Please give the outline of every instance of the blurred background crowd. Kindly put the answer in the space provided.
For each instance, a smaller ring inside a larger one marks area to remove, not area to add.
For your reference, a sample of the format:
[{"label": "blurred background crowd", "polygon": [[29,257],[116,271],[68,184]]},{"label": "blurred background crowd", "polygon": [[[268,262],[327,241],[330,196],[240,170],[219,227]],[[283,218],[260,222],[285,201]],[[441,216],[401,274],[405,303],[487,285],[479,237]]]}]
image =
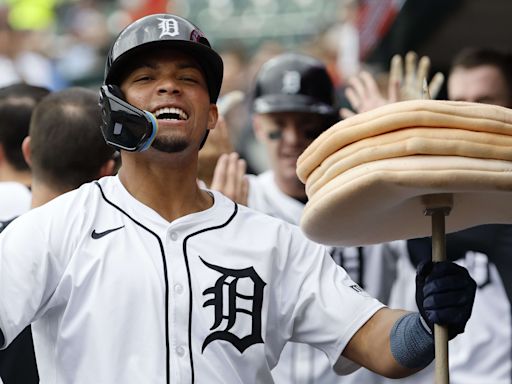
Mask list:
[{"label": "blurred background crowd", "polygon": [[[447,71],[453,54],[468,45],[508,50],[512,27],[508,17],[512,14],[512,2],[505,0],[493,0],[485,2],[472,0],[185,0],[0,0],[0,87],[21,81],[55,90],[75,85],[97,89],[103,79],[104,62],[109,45],[122,28],[135,19],[149,13],[170,12],[183,16],[198,24],[224,58],[225,72],[221,96],[236,90],[248,95],[255,74],[263,62],[273,56],[286,50],[304,52],[320,59],[326,64],[338,91],[339,107],[347,106],[343,91],[347,80],[364,68],[369,71],[384,85],[390,60],[394,54],[405,54],[409,49],[430,57],[432,64],[431,73]],[[240,107],[233,112],[225,112],[233,141],[240,152],[245,153],[256,173],[265,168],[264,159],[243,147],[250,144],[251,130],[246,127],[248,119]],[[445,98],[445,85],[438,97]]]}]

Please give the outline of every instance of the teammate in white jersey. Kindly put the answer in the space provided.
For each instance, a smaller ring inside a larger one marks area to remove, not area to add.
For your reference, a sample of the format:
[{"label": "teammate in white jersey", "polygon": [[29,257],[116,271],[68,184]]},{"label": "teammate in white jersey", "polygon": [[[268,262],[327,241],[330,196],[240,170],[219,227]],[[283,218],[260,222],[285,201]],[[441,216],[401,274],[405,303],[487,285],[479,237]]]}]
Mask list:
[{"label": "teammate in white jersey", "polygon": [[[30,209],[31,201],[31,172],[22,152],[22,142],[28,135],[31,116],[34,109],[43,97],[49,94],[49,90],[45,88],[21,83],[16,83],[5,87],[0,88],[0,232],[17,217]],[[34,361],[34,353],[30,333],[28,329],[22,333],[8,350],[0,351],[0,382],[4,380],[5,384],[18,383],[30,384],[38,382],[37,372]]]},{"label": "teammate in white jersey", "polygon": [[[31,169],[32,208],[42,205],[59,195],[77,188],[84,183],[112,174],[115,165],[113,148],[105,144],[99,128],[101,121],[101,111],[98,105],[96,92],[81,87],[73,87],[64,90],[51,93],[40,100],[34,109],[30,121],[29,135],[23,141],[22,147],[24,157]],[[39,382],[31,331],[29,326],[4,350],[0,351],[0,379],[6,384],[35,384]]]},{"label": "teammate in white jersey", "polygon": [[102,129],[107,142],[121,149],[122,163],[118,176],[104,178],[63,195],[15,220],[0,236],[0,345],[7,346],[27,324],[33,323],[36,352],[42,383],[272,383],[271,373],[286,342],[295,341],[312,345],[324,351],[336,372],[345,373],[360,364],[388,377],[401,377],[417,371],[433,359],[432,321],[447,325],[452,337],[462,332],[471,312],[475,284],[465,269],[451,263],[427,264],[420,275],[418,292],[423,315],[387,308],[360,290],[343,269],[337,266],[324,248],[307,240],[296,226],[236,204],[219,193],[200,189],[196,183],[198,150],[217,120],[216,102],[222,80],[222,61],[200,30],[185,19],[169,14],[150,15],[129,25],[117,38],[107,60],[105,84],[100,90],[104,121]]},{"label": "teammate in white jersey", "polygon": [[[324,64],[311,56],[295,53],[284,53],[271,59],[263,65],[256,77],[253,95],[253,124],[255,135],[263,145],[268,156],[271,169],[257,176],[249,175],[249,189],[248,206],[268,214],[298,225],[307,199],[304,185],[298,178],[296,172],[296,162],[298,157],[315,138],[339,119],[334,98],[334,87]],[[298,384],[361,383],[370,384],[382,381],[382,377],[365,369],[361,369],[348,376],[337,376],[324,353],[305,344],[290,343],[285,347],[277,366],[273,369],[272,374],[276,383],[293,383]],[[386,268],[395,266],[395,256],[390,247],[380,245],[376,246],[344,248],[338,247],[328,249],[334,260],[346,270],[355,282],[373,296],[386,303],[391,285],[394,273]]]},{"label": "teammate in white jersey", "polygon": [[19,83],[0,88],[0,229],[13,219],[26,211],[30,208],[31,195],[30,191],[31,175],[30,170],[23,157],[21,145],[28,133],[31,115],[36,104],[50,92],[45,88]]}]

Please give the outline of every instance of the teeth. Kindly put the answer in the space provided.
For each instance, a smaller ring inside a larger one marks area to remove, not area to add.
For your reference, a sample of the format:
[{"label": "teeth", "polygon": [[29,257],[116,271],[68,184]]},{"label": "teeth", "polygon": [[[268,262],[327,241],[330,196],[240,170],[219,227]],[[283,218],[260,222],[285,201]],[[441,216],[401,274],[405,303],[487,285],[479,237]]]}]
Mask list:
[{"label": "teeth", "polygon": [[176,114],[179,116],[179,120],[186,120],[188,119],[188,115],[182,110],[178,108],[172,107],[166,107],[159,109],[154,113],[157,118],[164,114]]}]

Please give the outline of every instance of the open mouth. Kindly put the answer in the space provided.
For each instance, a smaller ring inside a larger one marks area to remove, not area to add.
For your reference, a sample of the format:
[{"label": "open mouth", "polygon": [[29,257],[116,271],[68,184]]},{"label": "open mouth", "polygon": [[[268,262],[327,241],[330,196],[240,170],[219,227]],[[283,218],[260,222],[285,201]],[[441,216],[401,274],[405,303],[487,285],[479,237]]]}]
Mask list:
[{"label": "open mouth", "polygon": [[173,107],[166,107],[159,109],[154,112],[155,117],[160,120],[177,120],[181,121],[189,119],[188,118],[188,116],[182,109]]}]

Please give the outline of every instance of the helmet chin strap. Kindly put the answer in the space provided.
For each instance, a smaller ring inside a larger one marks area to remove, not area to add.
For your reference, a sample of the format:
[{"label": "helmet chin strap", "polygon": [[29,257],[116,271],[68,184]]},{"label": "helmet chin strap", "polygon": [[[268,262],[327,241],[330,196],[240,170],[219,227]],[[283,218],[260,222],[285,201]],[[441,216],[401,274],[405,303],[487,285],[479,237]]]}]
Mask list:
[{"label": "helmet chin strap", "polygon": [[199,149],[200,151],[203,147],[206,141],[210,130],[208,129],[207,129],[204,135],[200,145]]}]

